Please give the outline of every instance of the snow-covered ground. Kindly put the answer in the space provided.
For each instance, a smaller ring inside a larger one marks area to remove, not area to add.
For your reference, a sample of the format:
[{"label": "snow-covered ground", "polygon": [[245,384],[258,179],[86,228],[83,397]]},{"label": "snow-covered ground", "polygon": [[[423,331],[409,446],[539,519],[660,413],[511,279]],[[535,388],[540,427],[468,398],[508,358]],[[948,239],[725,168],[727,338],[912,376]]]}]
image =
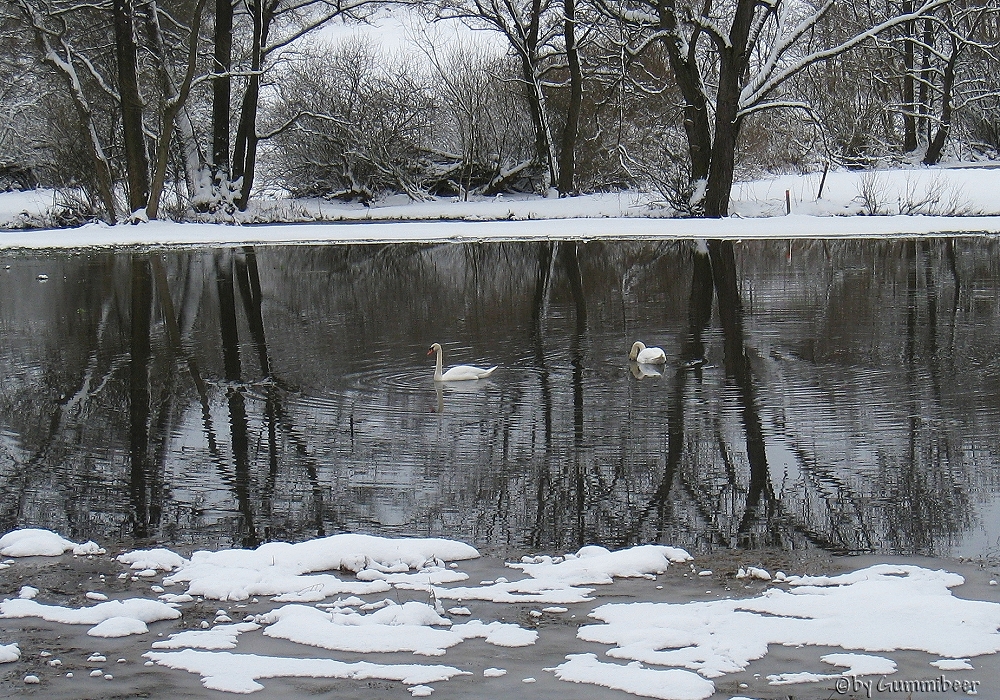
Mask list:
[{"label": "snow-covered ground", "polygon": [[[114,681],[107,655],[127,653],[113,644],[139,644],[140,659],[119,658],[122,670],[139,663],[132,677],[159,673],[160,688],[173,688],[170,673],[196,673],[205,689],[235,693],[255,693],[281,678],[388,681],[398,697],[454,693],[453,684],[478,696],[511,694],[511,683],[534,683],[532,696],[566,683],[581,684],[578,698],[620,697],[619,693],[669,700],[737,697],[725,688],[752,688],[727,677],[746,678],[771,653],[780,655],[779,672],[752,675],[758,693],[794,684],[796,696],[821,688],[823,697],[884,689],[971,694],[994,692],[988,685],[1000,646],[1000,602],[971,598],[961,574],[909,564],[882,563],[835,575],[793,575],[754,567],[723,573],[702,569],[685,550],[646,544],[613,552],[592,545],[562,556],[526,556],[497,571],[508,574],[476,582],[463,569],[480,565],[477,550],[453,540],[337,535],[294,544],[268,543],[255,550],[197,551],[188,558],[164,548],[109,554],[95,543],[76,544],[52,532],[25,528],[0,537],[1,581],[8,582],[35,557],[57,557],[69,571],[76,561],[104,563],[112,573],[64,583],[64,589],[86,591],[79,606],[45,600],[66,596],[65,590],[26,583],[0,603],[0,661],[16,669],[10,687],[87,688],[91,677]],[[34,638],[21,638],[11,623],[27,619],[54,624],[62,657]],[[105,646],[70,648],[74,625]],[[71,656],[87,657],[86,673],[68,671]],[[538,652],[555,637],[561,646],[556,657]],[[791,663],[781,647],[801,650]],[[416,657],[396,664],[392,653]]]},{"label": "snow-covered ground", "polygon": [[369,206],[319,200],[259,199],[238,219],[241,226],[155,222],[133,226],[90,225],[66,230],[20,230],[26,221],[44,213],[55,201],[52,191],[0,193],[0,247],[49,247],[160,244],[232,244],[265,242],[352,241],[425,241],[551,238],[768,237],[817,237],[992,233],[1000,231],[1000,170],[989,167],[956,167],[860,172],[840,171],[827,174],[788,175],[735,185],[730,219],[704,220],[675,218],[649,193],[625,192],[565,198],[507,196],[469,201],[446,199],[414,203],[399,195]]}]

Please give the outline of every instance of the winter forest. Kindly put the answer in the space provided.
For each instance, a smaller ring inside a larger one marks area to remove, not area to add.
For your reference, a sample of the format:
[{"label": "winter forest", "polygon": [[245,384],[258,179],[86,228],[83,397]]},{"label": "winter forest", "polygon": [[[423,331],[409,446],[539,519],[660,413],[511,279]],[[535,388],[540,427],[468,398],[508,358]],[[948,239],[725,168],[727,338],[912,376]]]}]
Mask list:
[{"label": "winter forest", "polygon": [[[511,191],[566,195],[637,188],[657,192],[681,216],[726,217],[734,181],[776,173],[995,158],[1000,145],[1000,0],[445,0],[391,3],[362,0],[6,0],[0,6],[0,189],[54,187],[65,201],[66,225],[90,220],[179,219],[230,215],[273,193],[367,202],[393,192],[413,198],[486,196]],[[384,42],[347,30],[390,17],[405,30],[404,42]]]}]

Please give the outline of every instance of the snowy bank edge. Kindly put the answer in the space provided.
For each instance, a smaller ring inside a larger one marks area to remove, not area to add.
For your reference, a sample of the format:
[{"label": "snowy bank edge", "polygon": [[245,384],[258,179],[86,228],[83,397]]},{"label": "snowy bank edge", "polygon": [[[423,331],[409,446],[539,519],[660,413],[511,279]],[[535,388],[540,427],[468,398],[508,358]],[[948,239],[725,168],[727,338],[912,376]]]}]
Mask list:
[{"label": "snowy bank edge", "polygon": [[565,240],[697,239],[702,238],[749,239],[798,239],[912,237],[960,235],[1000,236],[1000,216],[816,216],[791,214],[785,217],[705,219],[682,219],[623,217],[542,219],[510,221],[451,221],[340,222],[238,226],[222,224],[157,222],[112,226],[92,224],[73,229],[22,231],[0,231],[0,249],[89,248],[141,246],[220,246],[262,244],[300,244],[405,242],[416,243]]}]

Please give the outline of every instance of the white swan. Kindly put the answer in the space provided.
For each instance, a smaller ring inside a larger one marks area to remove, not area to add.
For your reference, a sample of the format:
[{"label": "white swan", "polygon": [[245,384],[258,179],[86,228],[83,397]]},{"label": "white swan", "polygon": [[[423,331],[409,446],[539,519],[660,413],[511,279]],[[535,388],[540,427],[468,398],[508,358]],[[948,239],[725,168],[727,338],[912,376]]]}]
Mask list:
[{"label": "white swan", "polygon": [[664,350],[658,347],[651,347],[647,348],[642,342],[636,341],[633,345],[629,354],[629,359],[642,364],[662,364],[666,362],[666,356]]},{"label": "white swan", "polygon": [[428,351],[427,356],[436,352],[436,363],[434,375],[434,381],[453,381],[474,380],[483,379],[490,376],[497,369],[497,365],[486,369],[468,365],[458,365],[450,368],[445,372],[442,373],[443,352],[440,344],[434,343]]}]

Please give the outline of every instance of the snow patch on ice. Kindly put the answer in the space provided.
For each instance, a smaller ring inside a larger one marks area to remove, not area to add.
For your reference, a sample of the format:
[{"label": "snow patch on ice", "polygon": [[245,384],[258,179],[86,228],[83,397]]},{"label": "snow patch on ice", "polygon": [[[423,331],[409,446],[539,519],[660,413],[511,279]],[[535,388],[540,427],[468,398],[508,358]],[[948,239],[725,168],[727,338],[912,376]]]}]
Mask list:
[{"label": "snow patch on ice", "polygon": [[[282,602],[315,602],[331,595],[346,594],[364,595],[388,591],[393,586],[385,580],[345,581],[331,574],[307,575],[313,572],[340,570],[356,573],[368,570],[384,573],[400,573],[410,570],[420,571],[430,566],[443,567],[444,561],[476,558],[480,554],[469,545],[449,540],[429,538],[396,539],[354,534],[344,534],[292,544],[279,542],[266,543],[255,550],[198,551],[193,554],[190,561],[165,578],[163,584],[188,583],[188,594],[218,600],[241,601],[257,595],[283,596]],[[455,574],[444,569],[450,578]]]},{"label": "snow patch on ice", "polygon": [[767,677],[769,684],[774,685],[787,685],[794,684],[817,683],[833,679],[840,678],[842,674],[826,674],[811,672],[788,672],[790,673],[770,674]]},{"label": "snow patch on ice", "polygon": [[219,625],[209,630],[188,630],[177,633],[171,634],[168,639],[155,641],[151,645],[153,649],[181,649],[188,648],[210,650],[236,649],[238,636],[243,633],[260,629],[260,625],[249,622],[235,624]]},{"label": "snow patch on ice", "polygon": [[930,662],[931,665],[943,671],[973,670],[974,668],[969,658],[957,658],[953,659],[943,659]]},{"label": "snow patch on ice", "polygon": [[888,675],[896,672],[897,666],[895,662],[883,657],[864,654],[848,653],[832,653],[820,657],[821,660],[832,665],[847,669],[841,675],[848,676]]},{"label": "snow patch on ice", "polygon": [[414,573],[385,573],[372,569],[366,569],[357,573],[358,580],[365,581],[383,581],[390,584],[399,589],[416,590],[430,590],[431,585],[439,585],[463,581],[468,579],[468,574],[446,568],[436,567],[429,567]]},{"label": "snow patch on ice", "polygon": [[647,669],[636,661],[624,666],[599,661],[594,653],[567,655],[567,661],[551,669],[559,680],[596,685],[637,695],[665,700],[703,700],[711,696],[715,690],[714,683],[692,672],[679,669]]},{"label": "snow patch on ice", "polygon": [[575,553],[559,557],[543,556],[525,557],[519,562],[506,564],[510,568],[520,570],[531,578],[511,582],[502,576],[492,581],[483,581],[479,587],[468,586],[447,588],[435,586],[432,590],[436,599],[461,600],[485,600],[497,603],[516,604],[523,603],[561,605],[591,601],[594,589],[582,585],[610,585],[615,578],[638,577],[653,579],[656,575],[664,572],[670,564],[690,561],[692,557],[682,549],[657,545],[643,545],[613,552],[598,546],[585,546]]},{"label": "snow patch on ice", "polygon": [[536,579],[556,580],[567,585],[610,584],[616,578],[652,577],[665,572],[671,563],[682,563],[692,561],[691,555],[679,548],[657,545],[642,545],[612,552],[603,547],[590,545],[582,548],[574,555],[567,556],[558,562],[549,557],[536,557],[532,562],[508,563],[508,567],[519,570]]},{"label": "snow patch on ice", "polygon": [[434,586],[433,593],[437,599],[465,601],[472,600],[481,600],[504,604],[556,604],[561,605],[591,601],[592,588],[584,588],[568,585],[557,579],[553,580],[527,579],[513,582],[503,581],[477,587],[472,586],[447,588]]},{"label": "snow patch on ice", "polygon": [[266,626],[264,635],[331,650],[360,653],[387,652],[411,652],[418,655],[435,656],[443,655],[447,649],[471,638],[484,638],[487,643],[509,647],[528,646],[536,641],[538,632],[524,629],[514,624],[496,622],[485,624],[477,620],[453,626],[450,620],[439,615],[430,605],[416,601],[410,601],[401,605],[391,604],[367,614],[337,610],[326,611],[303,605],[287,605],[257,618]]},{"label": "snow patch on ice", "polygon": [[[0,602],[0,618],[18,618],[37,617],[54,623],[96,625],[87,633],[95,636],[125,636],[121,633],[129,629],[126,634],[136,634],[148,631],[140,628],[138,624],[180,618],[181,614],[178,610],[162,602],[143,599],[130,599],[119,601],[109,601],[85,608],[73,608],[40,604],[33,600],[15,599]],[[106,625],[100,626],[107,621],[111,621]],[[128,618],[133,622],[125,622]]]},{"label": "snow patch on ice", "polygon": [[192,596],[187,594],[178,594],[164,593],[159,595],[159,599],[169,604],[179,604],[193,601],[196,599]]},{"label": "snow patch on ice", "polygon": [[432,656],[443,655],[446,649],[461,642],[463,638],[450,630],[431,627],[431,625],[450,626],[450,621],[441,617],[429,606],[413,600],[402,605],[387,606],[369,614],[353,612],[323,611],[312,607],[299,605],[286,605],[261,617],[261,621],[267,625],[264,635],[317,647],[340,651],[360,653],[381,652],[411,652],[415,654]]},{"label": "snow patch on ice", "polygon": [[[755,567],[748,567],[745,569],[741,567],[737,570],[736,579],[754,579],[766,581],[771,581],[772,577],[770,573],[763,568]],[[782,575],[781,581],[785,580],[784,575]]]},{"label": "snow patch on ice", "polygon": [[130,617],[111,617],[91,628],[87,633],[90,636],[108,638],[117,638],[140,634],[144,634],[149,631],[147,625],[141,620]]},{"label": "snow patch on ice", "polygon": [[236,654],[224,651],[197,651],[189,649],[177,652],[147,652],[144,656],[159,665],[169,668],[184,670],[201,675],[204,688],[237,693],[249,693],[264,689],[257,679],[289,677],[335,678],[361,680],[376,679],[400,682],[408,686],[445,681],[459,675],[468,675],[468,672],[449,666],[412,664],[404,665],[385,665],[366,662],[347,663],[329,659],[299,658],[286,658],[248,654]]},{"label": "snow patch on ice", "polygon": [[76,556],[81,556],[104,555],[107,551],[92,541],[89,541],[82,544],[77,545],[73,547],[73,554]]},{"label": "snow patch on ice", "polygon": [[47,556],[59,556],[71,550],[75,555],[105,554],[105,550],[92,541],[81,544],[74,543],[51,531],[33,528],[25,528],[6,533],[0,539],[0,555],[10,557]]},{"label": "snow patch on ice", "polygon": [[512,623],[494,622],[485,624],[478,620],[474,620],[467,623],[453,626],[452,631],[461,635],[463,639],[482,638],[489,644],[506,647],[518,647],[529,646],[535,643],[538,637],[538,632],[526,629]]},{"label": "snow patch on ice", "polygon": [[776,674],[768,675],[767,679],[771,685],[781,685],[825,681],[845,677],[857,677],[873,675],[883,676],[892,674],[897,671],[896,662],[882,657],[862,654],[844,653],[834,653],[819,657],[823,662],[847,669],[840,673],[828,674],[804,672]]},{"label": "snow patch on ice", "polygon": [[187,564],[188,560],[173,551],[163,548],[157,548],[148,550],[136,550],[119,555],[117,559],[120,563],[127,564],[134,570],[172,571]]},{"label": "snow patch on ice", "polygon": [[21,655],[19,647],[17,643],[11,643],[4,645],[0,645],[0,663],[8,663],[16,661],[20,658]]},{"label": "snow patch on ice", "polygon": [[[752,660],[765,657],[769,644],[828,646],[882,653],[906,648],[955,658],[1000,652],[1000,604],[954,597],[949,590],[965,580],[957,574],[918,567],[882,564],[834,577],[789,577],[792,590],[769,589],[757,598],[684,603],[634,603],[601,605],[590,614],[604,624],[583,626],[577,633],[580,639],[614,646],[607,652],[610,657],[691,669],[708,678],[744,670]],[[920,626],[909,622],[919,618]]]}]

